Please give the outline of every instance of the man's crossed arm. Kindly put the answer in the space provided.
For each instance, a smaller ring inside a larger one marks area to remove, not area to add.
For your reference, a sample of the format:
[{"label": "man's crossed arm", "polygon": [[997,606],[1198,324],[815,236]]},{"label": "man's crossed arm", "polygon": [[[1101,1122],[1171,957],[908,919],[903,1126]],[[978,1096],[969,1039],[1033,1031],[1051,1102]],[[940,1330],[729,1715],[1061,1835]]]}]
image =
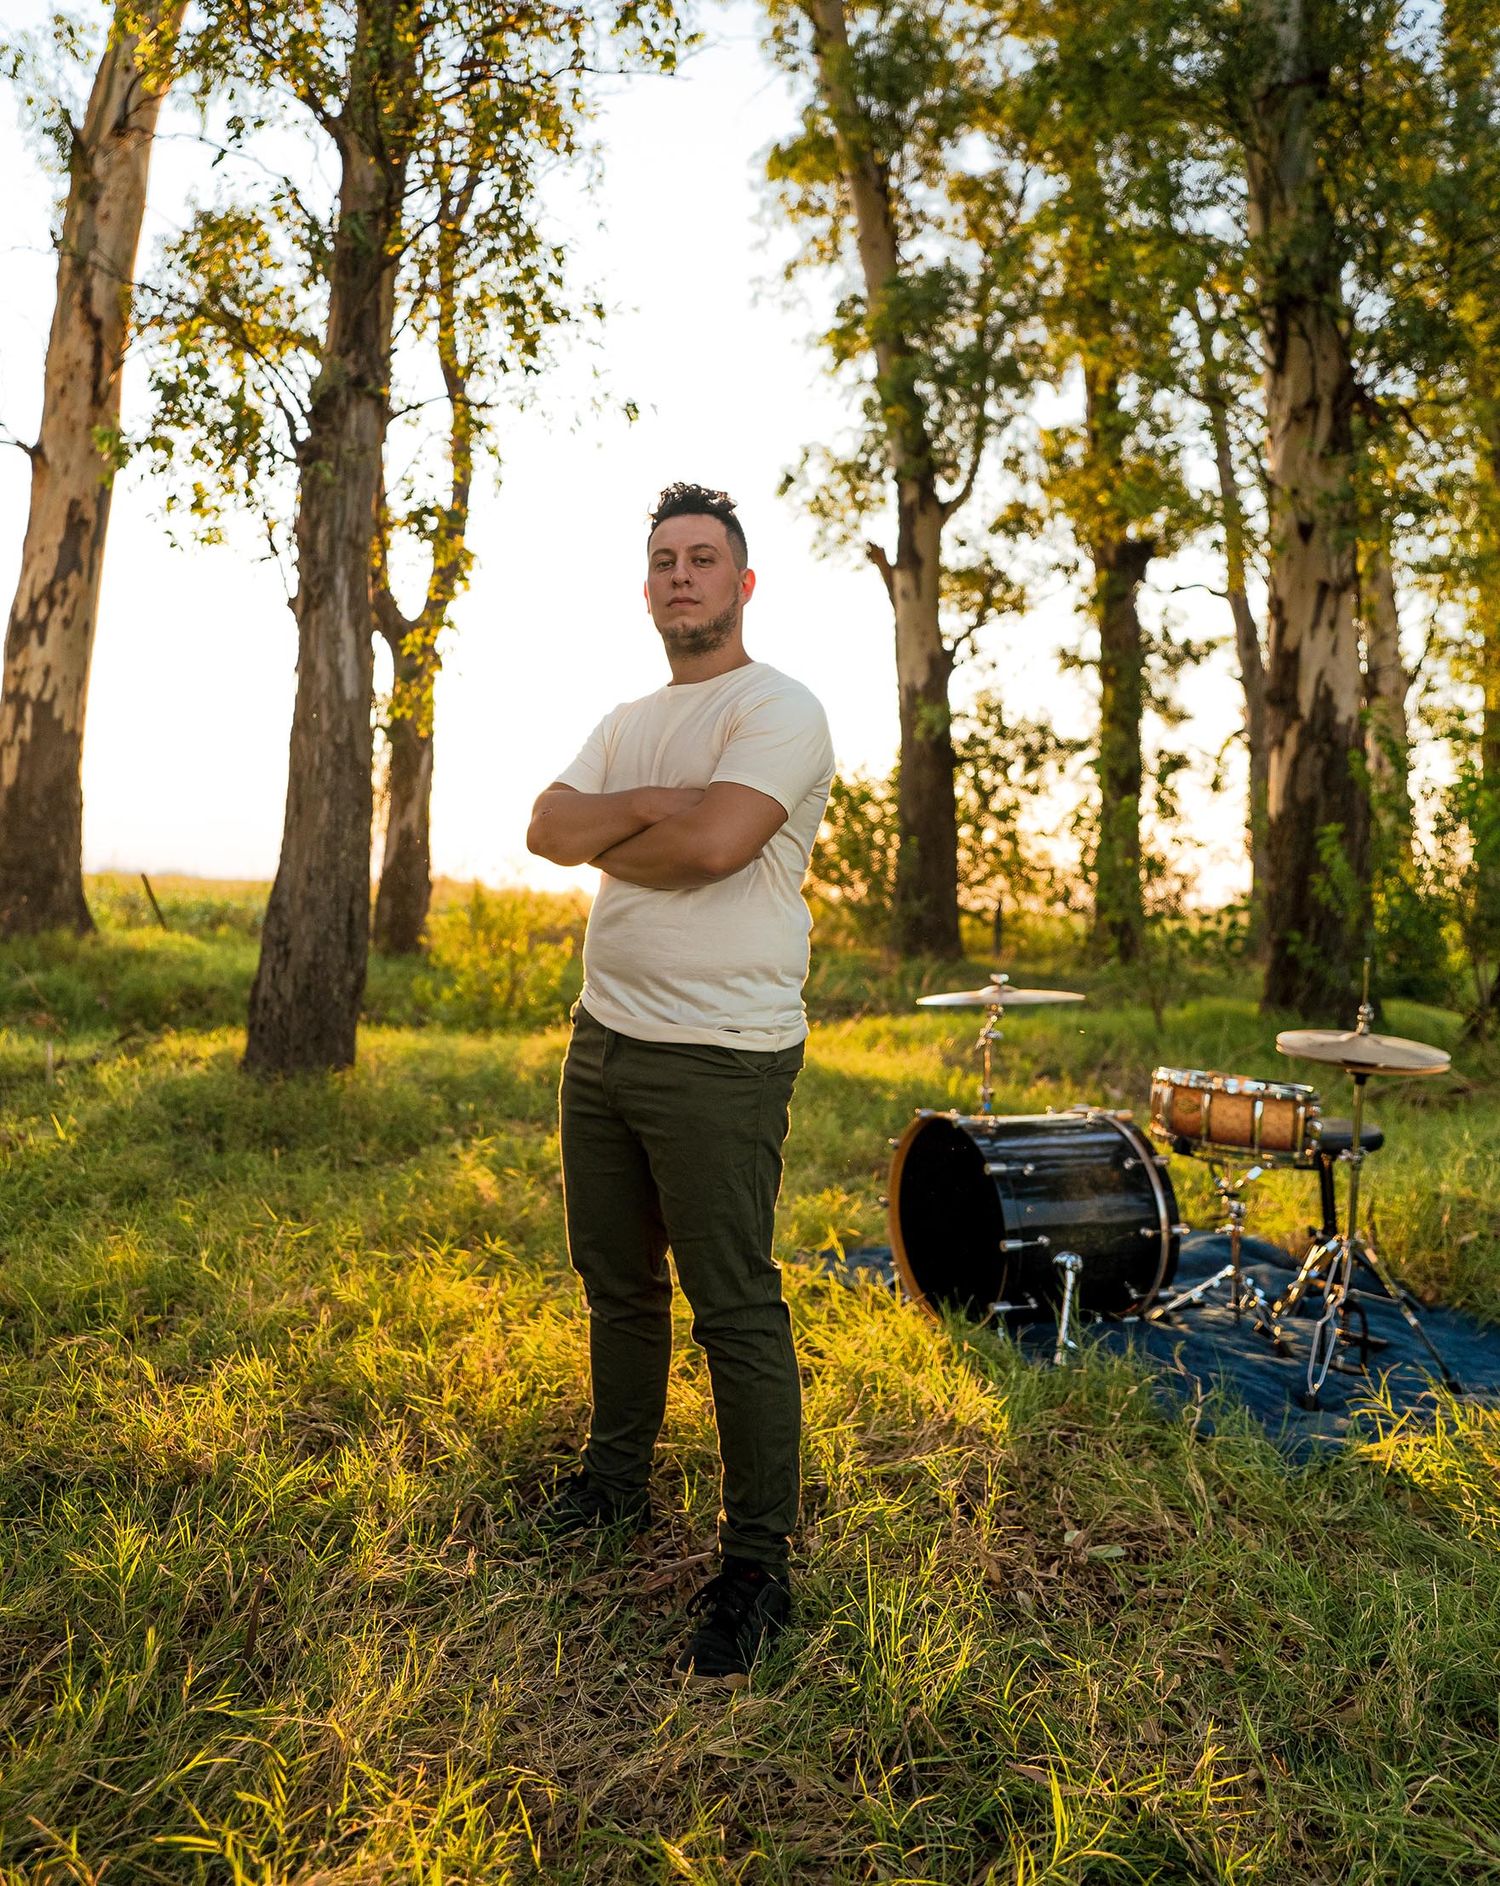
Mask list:
[{"label": "man's crossed arm", "polygon": [[536,801],[527,835],[528,850],[562,865],[591,862],[610,875],[649,889],[694,889],[732,876],[753,861],[788,817],[778,800],[751,787],[720,781],[704,789],[647,787],[617,793],[588,794],[554,783]]}]

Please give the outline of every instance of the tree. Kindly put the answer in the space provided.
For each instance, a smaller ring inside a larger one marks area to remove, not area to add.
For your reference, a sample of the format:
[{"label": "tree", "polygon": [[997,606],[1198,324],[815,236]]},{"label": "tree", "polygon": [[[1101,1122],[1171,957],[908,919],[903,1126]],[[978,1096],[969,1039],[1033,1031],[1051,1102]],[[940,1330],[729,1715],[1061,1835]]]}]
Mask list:
[{"label": "tree", "polygon": [[[418,512],[429,546],[429,575],[417,615],[403,614],[391,586],[388,545],[390,526],[389,506],[383,502],[375,587],[376,626],[391,650],[393,683],[387,722],[386,829],[374,918],[375,947],[388,954],[413,954],[420,946],[431,897],[430,806],[433,766],[433,689],[439,664],[438,640],[470,565],[467,535],[479,419],[474,406],[475,357],[483,345],[483,326],[460,293],[461,245],[469,205],[452,200],[455,179],[448,175],[441,184],[432,295],[437,361],[449,410],[447,502]],[[479,174],[471,169],[461,182],[461,191],[477,191]]]},{"label": "tree", "polygon": [[[290,93],[338,160],[338,202],[321,211],[290,176],[256,202],[203,213],[171,256],[174,292],[162,306],[156,449],[188,465],[187,504],[209,517],[230,497],[264,501],[279,472],[295,478],[298,670],[283,843],[251,999],[245,1066],[264,1073],[343,1066],[352,1060],[369,941],[373,656],[376,626],[398,638],[395,725],[415,700],[419,735],[438,630],[467,565],[462,535],[480,403],[475,370],[536,369],[543,330],[557,315],[561,257],[537,236],[534,191],[540,166],[575,154],[596,30],[582,13],[541,3],[498,13],[462,0],[328,0],[311,10],[247,14],[231,5],[204,28],[204,52],[239,101],[227,129],[232,148],[262,130],[277,92]],[[412,344],[434,331],[442,397],[449,403],[448,488],[441,503],[390,491],[383,460],[392,411],[397,313]],[[406,527],[425,543],[431,560],[424,604],[402,629],[390,579],[392,537]],[[671,63],[671,18],[666,8],[624,7],[621,28],[648,59]]]},{"label": "tree", "polygon": [[[1190,313],[1198,352],[1197,391],[1207,418],[1214,459],[1219,522],[1223,538],[1226,589],[1244,704],[1244,734],[1248,767],[1246,829],[1250,868],[1248,953],[1260,957],[1266,944],[1265,901],[1268,876],[1268,751],[1265,659],[1261,630],[1250,601],[1249,581],[1252,564],[1252,524],[1241,488],[1240,464],[1246,453],[1236,449],[1236,415],[1243,405],[1244,365],[1248,352],[1238,324],[1209,279],[1196,297]],[[1263,455],[1257,450],[1254,462],[1263,469]]]},{"label": "tree", "polygon": [[1034,0],[1019,13],[1029,61],[1017,102],[1017,122],[1048,183],[1034,219],[1052,376],[1076,384],[1079,413],[1048,432],[1042,489],[1046,510],[1062,519],[1090,565],[1089,598],[1098,639],[1099,727],[1095,762],[1099,811],[1091,865],[1096,943],[1112,957],[1129,962],[1141,952],[1145,921],[1141,804],[1146,772],[1142,733],[1151,696],[1152,642],[1140,614],[1139,594],[1153,559],[1168,554],[1205,523],[1203,506],[1190,492],[1179,468],[1182,396],[1173,326],[1190,297],[1200,265],[1195,245],[1183,243],[1172,215],[1185,161],[1186,129],[1168,84],[1163,39],[1149,11],[1104,0]]},{"label": "tree", "polygon": [[1340,273],[1345,248],[1324,167],[1324,127],[1337,48],[1330,39],[1335,9],[1326,0],[1256,0],[1243,123],[1251,237],[1264,330],[1269,491],[1268,848],[1267,918],[1271,938],[1263,996],[1268,1006],[1314,1014],[1348,1013],[1364,939],[1370,814],[1357,761],[1363,750],[1363,689],[1356,618],[1357,590],[1353,420],[1356,392]]},{"label": "tree", "polygon": [[0,935],[92,927],[82,883],[82,755],[86,705],[120,420],[121,376],[129,332],[135,260],[146,199],[150,154],[185,0],[122,0],[113,17],[81,125],[57,107],[56,128],[67,166],[68,186],[58,243],[58,282],[46,357],[41,424],[31,448],[31,497],[19,578],[8,622],[0,703]]},{"label": "tree", "polygon": [[883,579],[894,620],[900,719],[896,939],[902,950],[959,954],[957,852],[949,686],[955,653],[944,637],[945,531],[975,489],[986,454],[1024,377],[1018,364],[1025,321],[1020,230],[1025,181],[1003,150],[1003,121],[995,111],[993,48],[984,24],[958,5],[844,0],[776,0],[771,10],[773,50],[810,91],[801,133],[775,150],[769,171],[789,212],[811,230],[805,260],[853,276],[827,341],[835,363],[863,377],[862,429],[852,453],[814,455],[815,513],[837,540],[865,534],[880,513],[894,513],[894,543],[867,536],[866,554]]}]

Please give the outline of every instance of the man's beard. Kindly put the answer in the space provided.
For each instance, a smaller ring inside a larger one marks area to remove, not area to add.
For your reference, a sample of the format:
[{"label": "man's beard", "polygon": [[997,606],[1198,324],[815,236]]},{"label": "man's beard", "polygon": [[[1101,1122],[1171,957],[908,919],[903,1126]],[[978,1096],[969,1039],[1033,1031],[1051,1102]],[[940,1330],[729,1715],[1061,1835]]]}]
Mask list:
[{"label": "man's beard", "polygon": [[680,628],[670,624],[658,628],[669,653],[681,656],[695,656],[716,652],[729,640],[739,618],[740,608],[737,600],[718,616],[702,624]]}]

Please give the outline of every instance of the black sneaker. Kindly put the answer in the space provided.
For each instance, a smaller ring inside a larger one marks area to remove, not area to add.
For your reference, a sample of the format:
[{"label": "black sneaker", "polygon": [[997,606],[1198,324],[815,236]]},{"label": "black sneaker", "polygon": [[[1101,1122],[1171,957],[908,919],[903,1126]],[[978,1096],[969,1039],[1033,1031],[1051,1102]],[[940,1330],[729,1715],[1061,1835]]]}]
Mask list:
[{"label": "black sneaker", "polygon": [[786,1579],[767,1565],[726,1556],[721,1572],[707,1583],[689,1600],[689,1612],[701,1619],[676,1661],[676,1670],[700,1678],[720,1681],[733,1688],[745,1685],[757,1653],[786,1627],[791,1617],[791,1594]]},{"label": "black sneaker", "polygon": [[647,1529],[651,1516],[650,1493],[644,1489],[631,1495],[620,1495],[606,1489],[593,1480],[586,1469],[581,1468],[558,1482],[552,1494],[533,1517],[534,1529],[548,1541],[562,1541],[588,1532],[628,1534]]}]

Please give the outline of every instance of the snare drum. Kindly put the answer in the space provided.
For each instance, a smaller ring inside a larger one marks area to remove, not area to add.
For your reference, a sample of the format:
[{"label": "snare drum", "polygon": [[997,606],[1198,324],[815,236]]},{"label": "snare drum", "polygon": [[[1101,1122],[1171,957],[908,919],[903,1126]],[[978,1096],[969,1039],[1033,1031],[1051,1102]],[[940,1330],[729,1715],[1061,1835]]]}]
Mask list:
[{"label": "snare drum", "polygon": [[1176,1151],[1210,1159],[1244,1153],[1263,1166],[1310,1166],[1316,1157],[1321,1121],[1317,1090],[1302,1084],[1261,1080],[1209,1071],[1160,1068],[1153,1070],[1150,1112],[1151,1132]]}]

